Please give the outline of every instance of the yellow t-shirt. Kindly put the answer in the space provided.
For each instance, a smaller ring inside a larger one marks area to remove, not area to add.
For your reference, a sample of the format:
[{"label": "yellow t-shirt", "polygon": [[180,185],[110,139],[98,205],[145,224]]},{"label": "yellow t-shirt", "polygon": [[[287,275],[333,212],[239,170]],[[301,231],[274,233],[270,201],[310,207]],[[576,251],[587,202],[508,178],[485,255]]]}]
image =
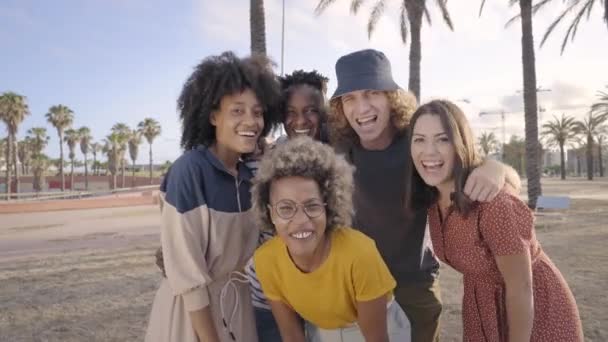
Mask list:
[{"label": "yellow t-shirt", "polygon": [[379,253],[373,240],[362,233],[350,228],[337,228],[331,234],[331,242],[329,256],[318,269],[309,273],[304,273],[297,268],[289,256],[286,245],[278,236],[267,242],[256,251],[254,257],[256,272],[264,293],[268,299],[285,303],[306,320],[323,329],[335,329],[354,323],[357,319],[357,302],[376,299],[384,295],[391,296],[396,283]]}]

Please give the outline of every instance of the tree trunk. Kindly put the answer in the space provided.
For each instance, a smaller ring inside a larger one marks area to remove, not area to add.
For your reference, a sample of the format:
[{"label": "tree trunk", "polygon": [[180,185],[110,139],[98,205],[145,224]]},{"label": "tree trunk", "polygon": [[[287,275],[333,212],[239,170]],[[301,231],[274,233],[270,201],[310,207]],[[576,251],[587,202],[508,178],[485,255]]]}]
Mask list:
[{"label": "tree trunk", "polygon": [[153,160],[152,145],[153,144],[149,143],[149,184],[152,185],[153,183],[153,174],[152,172]]},{"label": "tree trunk", "polygon": [[525,118],[526,156],[526,171],[528,182],[528,206],[533,209],[536,208],[536,203],[537,199],[542,193],[540,178],[538,153],[540,145],[538,138],[537,98],[536,87],[535,54],[534,47],[532,17],[532,0],[520,0],[521,19],[522,31],[522,54],[523,74],[524,96]]},{"label": "tree trunk", "polygon": [[131,187],[134,188],[136,184],[135,179],[136,174],[135,169],[135,159],[133,159],[132,168],[133,168],[132,171],[132,176]]},{"label": "tree trunk", "polygon": [[61,180],[61,192],[65,191],[65,185],[64,164],[63,140],[63,132],[59,132],[60,152],[60,165],[59,165]]},{"label": "tree trunk", "polygon": [[14,141],[13,145],[13,160],[15,179],[15,193],[17,197],[18,200],[18,196],[20,192],[20,184],[19,173],[18,158],[17,153],[18,155],[18,147],[16,137],[12,140]]},{"label": "tree trunk", "polygon": [[588,180],[593,180],[593,152],[592,154],[593,146],[593,139],[592,135],[588,134],[587,139],[587,151],[586,155],[587,163],[587,176]]},{"label": "tree trunk", "polygon": [[125,188],[125,161],[124,157],[121,157],[121,188]]},{"label": "tree trunk", "polygon": [[582,176],[581,175],[581,164],[580,155],[580,151],[577,151],[576,154],[576,160],[577,166],[576,164],[577,169],[576,172],[578,177]]},{"label": "tree trunk", "polygon": [[411,38],[409,56],[409,81],[408,88],[415,96],[419,103],[421,96],[421,37],[422,23],[423,9],[418,7],[418,5],[408,6],[408,15],[410,23],[410,36]]},{"label": "tree trunk", "polygon": [[6,152],[6,187],[5,192],[7,196],[5,199],[10,200],[11,188],[12,179],[11,175],[12,161],[12,144],[13,136],[9,132],[8,137]]},{"label": "tree trunk", "polygon": [[599,173],[599,177],[604,177],[603,165],[602,146],[602,141],[598,142],[598,159]]},{"label": "tree trunk", "polygon": [[88,181],[88,169],[87,160],[88,162],[87,154],[84,154],[84,158],[85,176],[85,189],[87,192],[89,188]]},{"label": "tree trunk", "polygon": [[266,55],[265,21],[264,4],[264,0],[250,0],[250,23],[251,45],[251,55]]},{"label": "tree trunk", "polygon": [[70,180],[70,191],[74,191],[74,159],[71,159],[71,163]]},{"label": "tree trunk", "polygon": [[561,179],[564,180],[566,179],[566,175],[565,158],[564,143],[561,143],[560,141],[560,163]]},{"label": "tree trunk", "polygon": [[94,161],[93,159],[92,171],[95,176],[99,175],[98,172],[98,168],[97,164],[96,153],[93,154]]}]

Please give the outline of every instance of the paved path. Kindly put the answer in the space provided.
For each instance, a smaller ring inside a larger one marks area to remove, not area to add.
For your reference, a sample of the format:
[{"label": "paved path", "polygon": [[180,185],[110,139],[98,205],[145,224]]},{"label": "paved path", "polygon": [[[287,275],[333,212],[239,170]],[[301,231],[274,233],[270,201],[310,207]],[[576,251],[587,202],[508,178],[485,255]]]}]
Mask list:
[{"label": "paved path", "polygon": [[70,250],[92,248],[119,248],[132,245],[149,244],[159,242],[159,209],[157,205],[132,207],[46,212],[20,214],[0,214],[0,261],[16,257],[59,253]]}]

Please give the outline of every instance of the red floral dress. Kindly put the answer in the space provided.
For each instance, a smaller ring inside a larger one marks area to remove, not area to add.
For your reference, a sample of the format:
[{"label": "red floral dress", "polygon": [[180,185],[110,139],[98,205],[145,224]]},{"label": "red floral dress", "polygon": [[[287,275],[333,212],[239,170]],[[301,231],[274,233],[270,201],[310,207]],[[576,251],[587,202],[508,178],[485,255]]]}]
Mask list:
[{"label": "red floral dress", "polygon": [[533,214],[527,206],[517,198],[502,191],[492,202],[475,204],[467,217],[452,209],[442,223],[437,203],[429,209],[430,233],[434,250],[438,258],[463,274],[464,292],[462,308],[463,330],[463,340],[475,342],[491,341],[504,342],[508,341],[508,324],[505,299],[505,284],[495,262],[495,256],[520,254],[529,249],[532,260],[534,306],[534,317],[531,341],[545,341],[558,342],[583,341],[583,334],[578,310],[573,296],[561,273],[542,250],[535,236]]}]

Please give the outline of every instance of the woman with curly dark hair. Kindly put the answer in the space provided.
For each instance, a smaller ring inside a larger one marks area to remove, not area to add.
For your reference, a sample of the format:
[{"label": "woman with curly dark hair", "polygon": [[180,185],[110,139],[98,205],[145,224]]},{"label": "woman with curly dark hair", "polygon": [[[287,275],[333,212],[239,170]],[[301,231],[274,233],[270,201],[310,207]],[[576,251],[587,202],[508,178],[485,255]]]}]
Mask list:
[{"label": "woman with curly dark hair", "polygon": [[305,335],[301,317],[307,321],[307,341],[318,342],[393,341],[410,342],[409,321],[392,297],[396,283],[379,253],[373,240],[351,228],[353,180],[353,169],[341,155],[337,155],[330,146],[306,137],[298,137],[278,146],[263,158],[252,188],[252,203],[260,228],[277,233],[275,237],[256,250],[254,257],[263,291],[269,301],[283,341],[305,342]]},{"label": "woman with curly dark hair", "polygon": [[252,255],[258,240],[259,230],[252,221],[250,188],[252,173],[241,161],[241,156],[254,151],[259,137],[267,134],[273,125],[278,124],[277,103],[279,92],[278,83],[267,60],[258,57],[241,59],[230,52],[208,57],[199,64],[186,82],[178,101],[182,130],[181,144],[186,152],[173,163],[161,186],[163,205],[161,227],[162,258],[166,275],[162,280],[154,301],[145,341],[181,342],[258,341],[257,337],[249,289],[243,274],[239,272]]}]

